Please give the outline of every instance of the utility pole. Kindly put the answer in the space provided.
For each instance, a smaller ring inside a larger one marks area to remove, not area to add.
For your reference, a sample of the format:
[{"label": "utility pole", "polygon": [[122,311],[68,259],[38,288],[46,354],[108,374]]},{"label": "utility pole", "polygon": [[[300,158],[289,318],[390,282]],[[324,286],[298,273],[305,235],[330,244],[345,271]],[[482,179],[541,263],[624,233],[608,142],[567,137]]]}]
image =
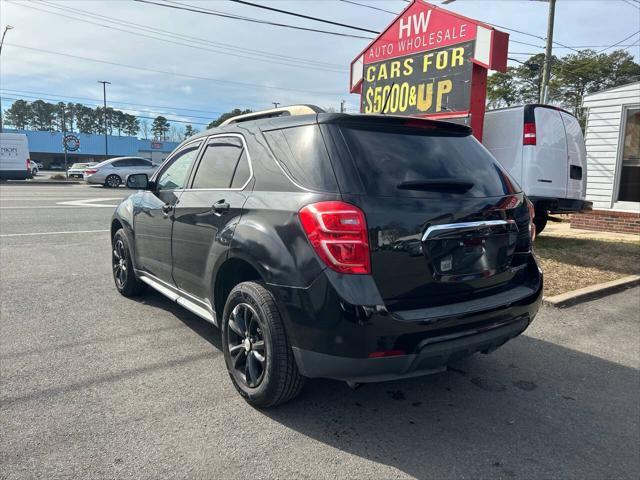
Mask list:
[{"label": "utility pole", "polygon": [[554,23],[556,0],[549,0],[548,25],[547,32],[545,56],[541,89],[540,94],[540,103],[544,104],[547,103],[549,94],[548,88],[551,70],[551,60],[553,39]]},{"label": "utility pole", "polygon": [[272,103],[276,109],[277,107],[278,109],[278,107],[280,104],[280,102],[272,102]]},{"label": "utility pole", "polygon": [[340,107],[340,113],[345,113],[346,109],[345,110],[345,105],[346,101],[345,100],[341,100]]},{"label": "utility pole", "polygon": [[103,87],[103,94],[104,116],[104,127],[105,149],[105,160],[108,159],[108,140],[107,119],[107,115],[106,92],[106,85],[112,83],[107,81],[98,81],[98,83],[102,83]]},{"label": "utility pole", "polygon": [[63,123],[62,128],[63,145],[64,153],[65,177],[68,181],[68,168],[67,166],[68,162],[67,149],[66,138],[65,140],[66,134],[66,120],[65,107],[63,107],[62,110]]},{"label": "utility pole", "polygon": [[[8,30],[15,28],[11,25],[6,25],[3,32],[2,36],[0,40],[0,56],[1,54],[5,36]],[[0,95],[0,134],[3,130],[2,108],[2,100]]]}]

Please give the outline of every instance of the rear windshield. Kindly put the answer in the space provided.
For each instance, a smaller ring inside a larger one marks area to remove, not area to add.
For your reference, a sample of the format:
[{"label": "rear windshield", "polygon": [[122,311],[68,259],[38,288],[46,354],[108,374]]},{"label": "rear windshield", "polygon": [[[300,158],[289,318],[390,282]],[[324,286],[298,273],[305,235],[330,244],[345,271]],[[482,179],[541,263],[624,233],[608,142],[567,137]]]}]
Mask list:
[{"label": "rear windshield", "polygon": [[[431,197],[440,195],[432,188],[420,188],[420,182],[441,182],[446,187],[440,191],[446,191],[447,181],[456,182],[466,182],[470,187],[462,193],[467,196],[480,197],[498,196],[521,191],[487,150],[471,135],[433,131],[426,131],[421,129],[393,128],[376,129],[371,127],[344,126],[340,128],[355,163],[364,187],[369,195],[384,196]],[[411,184],[419,186],[414,188],[405,188]]]}]

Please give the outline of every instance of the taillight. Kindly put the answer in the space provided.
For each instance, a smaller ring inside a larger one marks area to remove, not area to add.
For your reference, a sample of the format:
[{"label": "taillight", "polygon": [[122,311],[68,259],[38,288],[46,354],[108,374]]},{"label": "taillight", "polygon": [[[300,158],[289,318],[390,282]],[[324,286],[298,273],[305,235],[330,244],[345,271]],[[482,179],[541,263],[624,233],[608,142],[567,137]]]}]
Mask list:
[{"label": "taillight", "polygon": [[26,166],[27,170],[30,170],[31,168],[31,162],[29,158],[27,158],[26,161]]},{"label": "taillight", "polygon": [[90,175],[93,174],[94,174],[99,170],[95,169],[86,169],[85,171],[84,169],[84,174]]},{"label": "taillight", "polygon": [[529,123],[524,123],[523,138],[523,145],[536,145],[536,125],[533,121]]},{"label": "taillight", "polygon": [[536,229],[534,221],[535,215],[535,208],[532,202],[531,202],[527,197],[526,202],[528,208],[530,219],[529,226],[530,238],[532,243],[535,239],[536,235]]},{"label": "taillight", "polygon": [[322,261],[330,268],[338,272],[348,274],[371,274],[369,245],[367,238],[367,228],[364,213],[356,206],[341,201],[328,201],[308,205],[300,210],[299,215],[302,226],[313,248]]}]

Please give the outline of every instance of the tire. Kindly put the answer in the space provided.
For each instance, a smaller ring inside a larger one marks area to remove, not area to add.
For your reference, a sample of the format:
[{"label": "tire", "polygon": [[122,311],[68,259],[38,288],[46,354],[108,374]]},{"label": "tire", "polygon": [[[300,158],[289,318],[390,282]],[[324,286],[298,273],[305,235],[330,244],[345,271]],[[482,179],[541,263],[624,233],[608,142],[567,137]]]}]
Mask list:
[{"label": "tire", "polygon": [[131,297],[139,295],[144,292],[146,288],[146,284],[139,280],[136,275],[133,267],[130,246],[123,229],[119,229],[114,236],[112,242],[112,269],[115,286],[119,293],[126,297]]},{"label": "tire", "polygon": [[[305,379],[299,372],[278,310],[273,295],[262,285],[255,282],[244,282],[237,285],[230,293],[226,301],[222,322],[222,347],[228,372],[237,391],[252,406],[264,408],[273,407],[291,400],[300,393],[304,385]],[[244,334],[248,329],[249,335]]]},{"label": "tire", "polygon": [[548,221],[548,213],[545,209],[545,211],[536,211],[535,213],[534,222],[536,229],[536,236],[542,232],[545,228]]},{"label": "tire", "polygon": [[120,186],[122,182],[121,178],[118,175],[112,174],[106,177],[104,186],[110,188],[116,188]]}]

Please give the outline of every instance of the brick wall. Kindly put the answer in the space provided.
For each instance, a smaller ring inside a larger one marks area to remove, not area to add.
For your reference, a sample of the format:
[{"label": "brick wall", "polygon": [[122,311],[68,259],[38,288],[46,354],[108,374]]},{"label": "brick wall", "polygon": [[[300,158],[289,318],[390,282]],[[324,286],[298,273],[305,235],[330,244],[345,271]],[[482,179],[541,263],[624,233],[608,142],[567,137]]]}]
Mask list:
[{"label": "brick wall", "polygon": [[587,213],[572,214],[570,222],[572,228],[612,232],[640,234],[640,214],[631,212],[623,212],[608,210],[594,210]]}]

